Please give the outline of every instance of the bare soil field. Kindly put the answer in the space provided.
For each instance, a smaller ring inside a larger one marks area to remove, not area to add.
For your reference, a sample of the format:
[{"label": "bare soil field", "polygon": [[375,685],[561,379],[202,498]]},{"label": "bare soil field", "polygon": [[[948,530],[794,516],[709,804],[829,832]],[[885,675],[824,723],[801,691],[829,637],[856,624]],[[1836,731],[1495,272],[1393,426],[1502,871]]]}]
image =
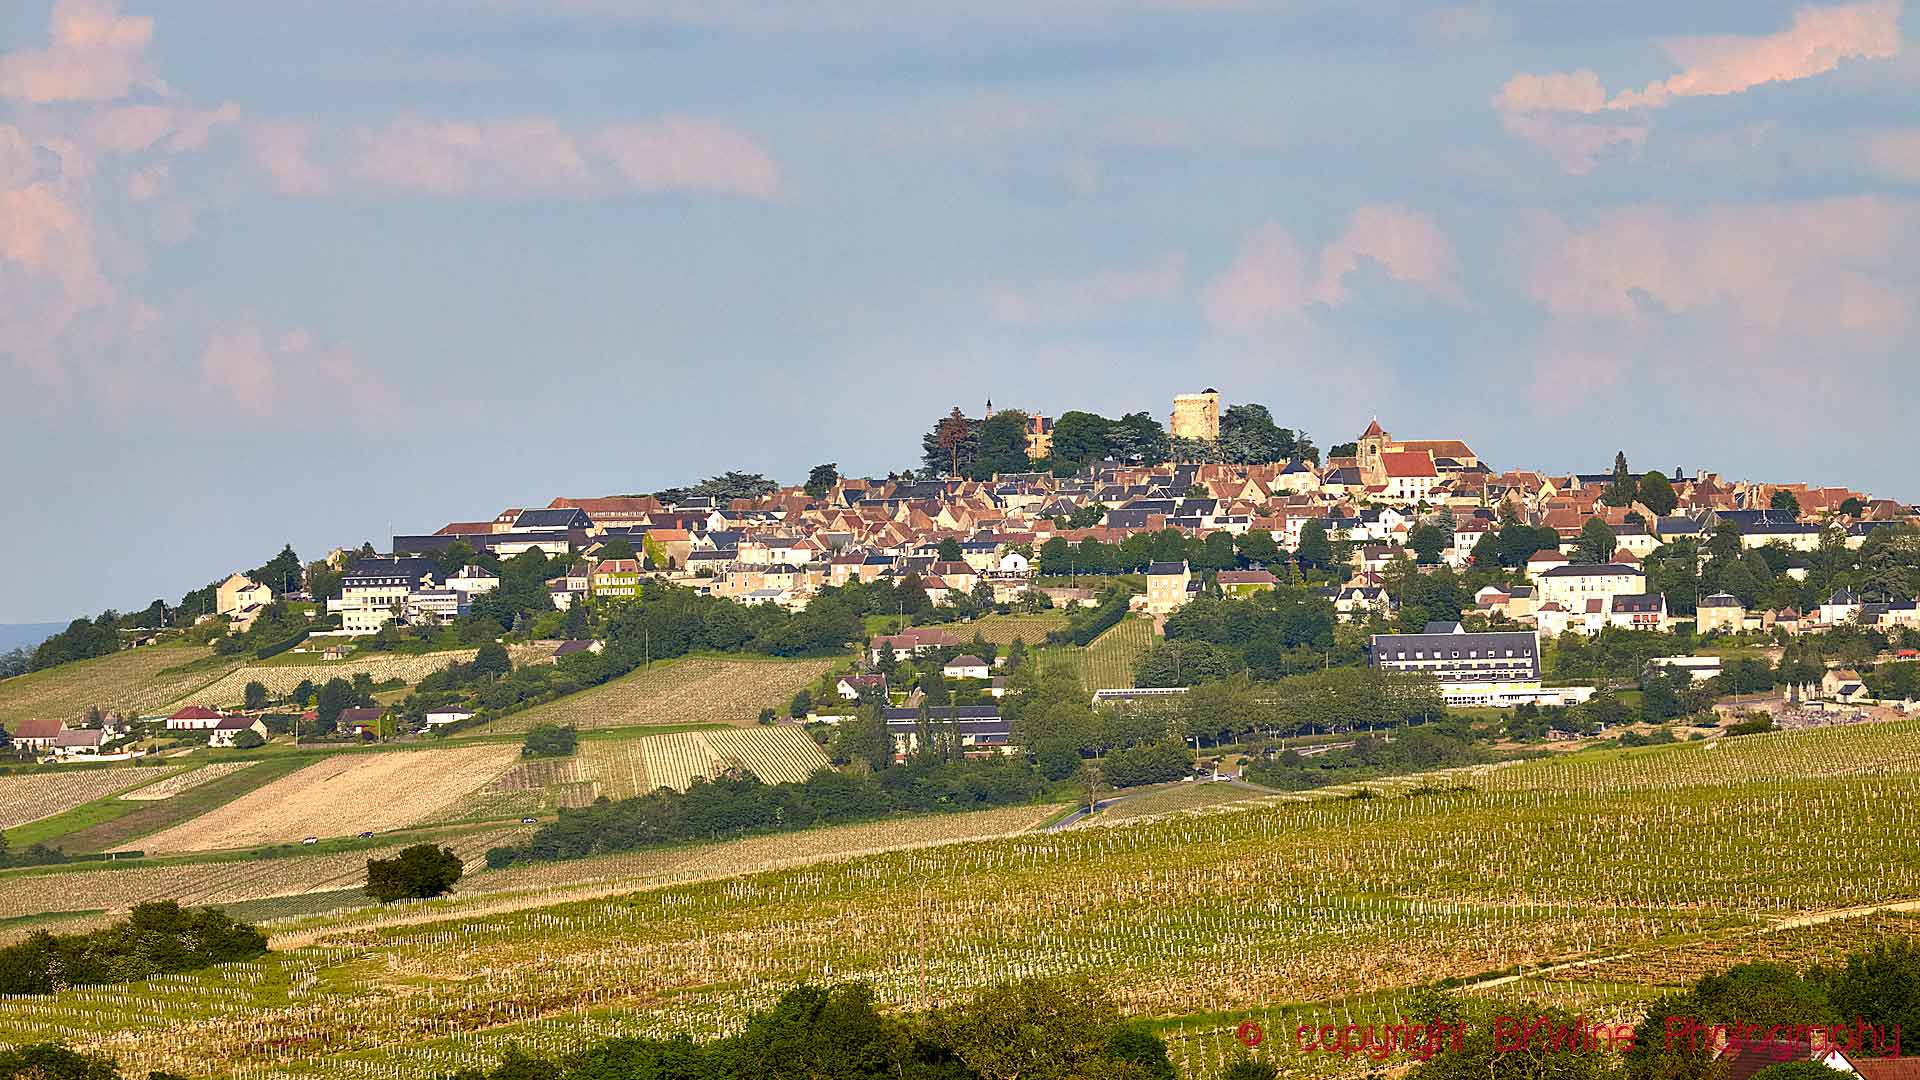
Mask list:
[{"label": "bare soil field", "polygon": [[296,771],[201,816],[149,837],[140,845],[150,853],[210,850],[296,841],[308,835],[326,837],[403,828],[444,817],[447,810],[506,771],[518,757],[518,748],[508,745],[487,745],[450,749],[339,754]]},{"label": "bare soil field", "polygon": [[804,781],[814,770],[830,765],[826,755],[806,732],[796,727],[757,727],[727,731],[669,733],[629,739],[603,738],[583,741],[575,755],[560,759],[535,759],[518,763],[458,805],[449,821],[481,821],[587,805],[602,795],[618,800],[646,793],[660,786],[684,790],[695,776],[711,777],[728,768],[743,768],[769,784]]},{"label": "bare soil field", "polygon": [[177,773],[162,780],[121,794],[119,798],[126,801],[149,802],[169,799],[183,792],[231,774],[254,764],[251,760],[214,763]]},{"label": "bare soil field", "polygon": [[632,726],[715,723],[743,726],[756,724],[761,709],[770,706],[783,710],[796,692],[845,661],[836,658],[801,660],[741,660],[706,657],[690,657],[656,664],[594,688],[508,716],[472,730],[474,735],[525,731],[541,723],[573,726],[581,731]]}]

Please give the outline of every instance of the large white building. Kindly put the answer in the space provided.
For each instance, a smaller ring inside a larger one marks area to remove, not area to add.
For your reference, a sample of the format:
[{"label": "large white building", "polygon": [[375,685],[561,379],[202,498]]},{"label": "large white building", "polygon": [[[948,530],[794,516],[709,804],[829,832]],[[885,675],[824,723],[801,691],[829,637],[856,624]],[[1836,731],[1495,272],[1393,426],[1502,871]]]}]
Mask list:
[{"label": "large white building", "polygon": [[1606,563],[1602,564],[1571,564],[1554,567],[1536,575],[1540,604],[1557,603],[1569,611],[1586,611],[1588,600],[1602,600],[1602,610],[1611,610],[1613,596],[1643,594],[1648,591],[1646,577],[1641,568],[1629,564]]},{"label": "large white building", "polygon": [[1378,670],[1432,674],[1448,706],[1509,707],[1524,703],[1553,705],[1572,704],[1588,699],[1594,691],[1590,687],[1542,688],[1539,639],[1537,631],[1468,633],[1457,623],[1432,623],[1420,634],[1375,634],[1369,646],[1369,663]]},{"label": "large white building", "polygon": [[415,557],[374,557],[357,560],[342,577],[342,597],[329,601],[328,610],[341,616],[343,629],[348,635],[376,634],[387,622],[406,617],[413,594],[435,591],[438,569],[431,560]]}]

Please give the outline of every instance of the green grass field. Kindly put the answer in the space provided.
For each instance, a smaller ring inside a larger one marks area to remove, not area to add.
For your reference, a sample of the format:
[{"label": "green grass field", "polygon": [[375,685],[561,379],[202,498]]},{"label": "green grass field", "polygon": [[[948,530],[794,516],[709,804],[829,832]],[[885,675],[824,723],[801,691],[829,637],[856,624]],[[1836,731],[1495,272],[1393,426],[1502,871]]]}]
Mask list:
[{"label": "green grass field", "polygon": [[[484,889],[420,910],[301,917],[289,947],[259,962],[159,981],[0,1002],[0,1041],[59,1036],[119,1057],[124,1069],[266,1070],[314,1078],[429,1075],[493,1062],[511,1041],[552,1051],[617,1034],[722,1033],[795,981],[871,980],[883,1002],[909,1008],[949,1000],[987,982],[1034,973],[1081,974],[1110,990],[1130,1013],[1159,1019],[1189,1077],[1212,1080],[1231,1050],[1231,1022],[1249,1015],[1280,1031],[1296,1017],[1393,1016],[1416,986],[1456,979],[1463,1004],[1519,993],[1606,1020],[1644,1003],[1654,992],[1750,957],[1831,958],[1885,933],[1915,934],[1920,918],[1866,909],[1920,898],[1920,720],[1614,750],[1455,771],[1426,784],[1380,785],[1375,798],[1277,797],[1127,821],[1118,816],[1071,829],[868,854],[703,882],[701,853],[649,853],[640,865],[674,869],[646,892],[611,881],[600,891],[565,864],[502,872],[521,892]],[[767,852],[798,854],[811,835],[764,838]],[[1289,1075],[1326,1066],[1276,1054]],[[288,913],[324,906],[340,896],[288,901]],[[1177,808],[1202,800],[1199,786],[1165,799]],[[1526,977],[1496,987],[1479,980],[1516,971]],[[902,927],[937,928],[904,946]],[[714,874],[737,872],[741,864],[713,860]],[[270,1040],[259,1029],[260,1015],[275,1016]],[[573,881],[564,897],[537,890]]]},{"label": "green grass field", "polygon": [[1151,649],[1157,639],[1151,618],[1130,615],[1082,648],[1069,645],[1044,647],[1039,654],[1041,665],[1073,664],[1082,684],[1089,690],[1129,688],[1135,686],[1133,665]]}]

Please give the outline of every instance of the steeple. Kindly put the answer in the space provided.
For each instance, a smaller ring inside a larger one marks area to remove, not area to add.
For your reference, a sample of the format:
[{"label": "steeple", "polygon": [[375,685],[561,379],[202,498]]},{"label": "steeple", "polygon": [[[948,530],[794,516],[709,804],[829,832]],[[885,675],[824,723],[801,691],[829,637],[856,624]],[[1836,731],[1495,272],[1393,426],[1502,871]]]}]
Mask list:
[{"label": "steeple", "polygon": [[985,419],[990,419],[993,415],[993,409],[990,396],[986,401],[985,408]]}]

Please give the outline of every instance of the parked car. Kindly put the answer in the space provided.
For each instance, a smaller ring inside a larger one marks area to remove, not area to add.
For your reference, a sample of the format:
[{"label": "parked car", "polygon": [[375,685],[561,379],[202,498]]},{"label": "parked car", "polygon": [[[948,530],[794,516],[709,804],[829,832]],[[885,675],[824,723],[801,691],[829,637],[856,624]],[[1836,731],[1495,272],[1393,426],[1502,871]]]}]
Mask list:
[{"label": "parked car", "polygon": [[301,840],[301,845],[310,845],[317,844],[320,839],[316,836],[307,836]]},{"label": "parked car", "polygon": [[369,839],[373,838],[374,834],[372,831],[364,831],[357,834],[359,839]]},{"label": "parked car", "polygon": [[522,824],[535,824],[538,820],[533,817],[524,817],[520,820]]}]

